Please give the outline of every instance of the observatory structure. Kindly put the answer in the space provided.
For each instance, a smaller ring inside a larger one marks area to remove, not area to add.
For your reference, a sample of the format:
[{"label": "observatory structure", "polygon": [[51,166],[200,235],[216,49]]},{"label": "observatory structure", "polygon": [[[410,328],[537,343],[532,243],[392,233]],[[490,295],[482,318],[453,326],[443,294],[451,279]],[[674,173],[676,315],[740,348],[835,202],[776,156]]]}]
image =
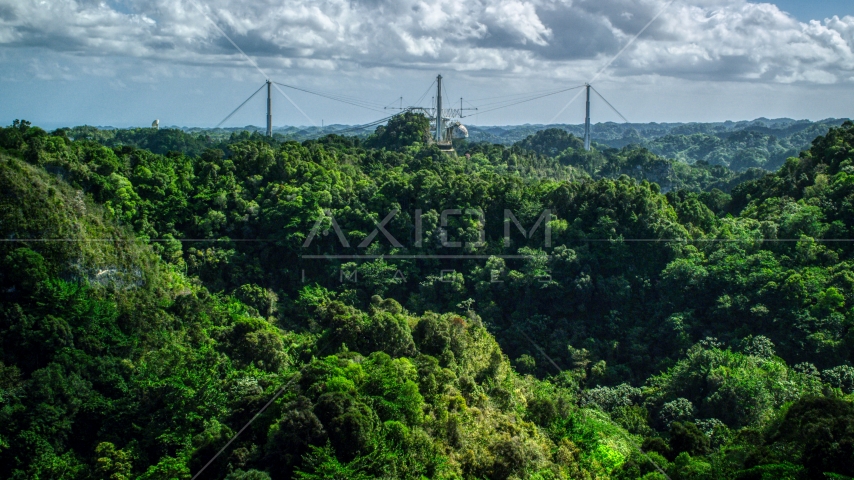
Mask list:
[{"label": "observatory structure", "polygon": [[433,118],[433,138],[440,150],[454,152],[452,141],[455,135],[463,137],[468,137],[468,132],[465,126],[458,119],[462,119],[464,107],[461,100],[459,110],[443,108],[443,99],[442,76],[438,75],[436,80],[437,88],[436,103]]},{"label": "observatory structure", "polygon": [[[266,133],[267,137],[272,137],[272,88],[279,90],[301,113],[305,114],[278,86],[285,87],[331,100],[375,111],[394,110],[401,112],[418,112],[430,120],[430,143],[437,145],[439,149],[450,153],[454,152],[453,142],[454,138],[467,138],[469,134],[468,129],[462,124],[462,120],[467,117],[491,112],[577,89],[584,89],[569,101],[564,108],[568,107],[582,93],[586,93],[586,99],[583,132],[583,141],[584,149],[589,151],[591,147],[591,93],[595,93],[609,107],[628,124],[628,120],[589,83],[548,91],[515,93],[491,98],[491,103],[481,104],[479,108],[466,101],[471,108],[464,108],[464,98],[460,98],[459,108],[448,108],[445,101],[450,99],[444,87],[442,75],[437,75],[436,79],[418,99],[413,106],[404,107],[402,96],[398,107],[384,106],[361,98],[332,93],[317,92],[300,87],[276,82],[268,78],[260,87],[216,126],[217,129],[266,87],[267,98]],[[348,128],[335,130],[336,135],[366,131],[391,119],[394,115],[368,123]],[[436,85],[436,95],[432,97],[430,106],[419,105]],[[156,119],[151,128],[157,128],[159,123]],[[325,129],[321,127],[320,136],[325,135]],[[563,108],[555,117],[563,113]],[[466,113],[466,111],[477,111],[474,113]]]},{"label": "observatory structure", "polygon": [[434,83],[437,88],[433,103],[430,108],[418,106],[401,107],[385,108],[394,110],[423,113],[430,121],[430,129],[431,141],[437,145],[439,149],[448,152],[454,152],[452,139],[457,138],[468,138],[468,129],[461,122],[466,110],[477,110],[477,108],[464,108],[462,98],[460,98],[460,108],[446,108],[442,75],[438,75]]}]

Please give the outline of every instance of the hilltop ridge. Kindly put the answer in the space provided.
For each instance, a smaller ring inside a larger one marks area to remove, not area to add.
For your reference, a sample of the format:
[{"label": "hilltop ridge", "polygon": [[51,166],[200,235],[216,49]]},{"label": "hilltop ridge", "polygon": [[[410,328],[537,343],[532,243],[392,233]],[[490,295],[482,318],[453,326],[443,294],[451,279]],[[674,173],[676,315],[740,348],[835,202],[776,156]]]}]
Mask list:
[{"label": "hilltop ridge", "polygon": [[[601,147],[619,148],[634,145],[645,148],[657,155],[687,163],[705,162],[711,165],[721,165],[740,171],[752,168],[775,170],[788,158],[808,149],[813,138],[826,134],[831,127],[839,126],[847,120],[831,118],[815,121],[784,118],[770,119],[762,117],[752,120],[713,122],[659,123],[595,123],[592,129],[592,140]],[[559,129],[579,137],[583,137],[583,125],[563,124],[534,124],[499,126],[486,126],[467,124],[469,134],[468,143],[488,143],[509,146],[522,141],[529,136],[546,129]],[[366,139],[374,130],[353,131],[353,125],[335,125],[320,127],[299,126],[273,127],[274,135],[282,140],[304,141],[342,132]],[[265,128],[252,126],[213,129],[174,126],[161,128],[178,130],[192,135],[221,140],[242,132],[263,133]],[[110,127],[74,127],[71,131],[84,136],[90,131],[115,132],[117,140],[122,137],[122,132],[147,129],[117,129]],[[101,133],[102,140],[109,134]]]}]

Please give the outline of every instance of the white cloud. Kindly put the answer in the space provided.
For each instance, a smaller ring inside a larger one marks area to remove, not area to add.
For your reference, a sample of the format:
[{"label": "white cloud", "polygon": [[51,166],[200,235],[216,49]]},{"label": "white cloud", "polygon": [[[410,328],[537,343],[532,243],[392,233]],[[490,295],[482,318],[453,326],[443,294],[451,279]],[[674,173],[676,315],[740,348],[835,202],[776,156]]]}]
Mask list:
[{"label": "white cloud", "polygon": [[854,17],[834,18],[822,23],[814,21],[804,25],[770,4],[755,4],[732,0],[727,2],[716,1],[710,6],[674,3],[671,12],[662,16],[659,31],[666,31],[673,35],[662,39],[653,38],[641,43],[636,53],[620,64],[628,75],[641,68],[646,68],[657,73],[678,76],[699,76],[721,79],[753,79],[784,83],[799,81],[823,83],[834,82],[846,72],[854,71],[854,42],[850,36],[854,26]]},{"label": "white cloud", "polygon": [[[248,2],[240,0],[213,0],[199,5],[249,54],[268,67],[328,70],[421,68],[433,66],[462,71],[506,72],[520,75],[559,77],[594,70],[610,58],[660,10],[666,0],[484,0],[465,2],[457,0],[267,0]],[[611,68],[610,77],[629,77],[646,74],[704,80],[827,83],[851,82],[854,66],[854,16],[801,23],[769,3],[749,3],[745,0],[679,0],[673,4]],[[113,2],[77,0],[0,0],[0,48],[41,48],[76,56],[133,58],[192,65],[233,66],[237,57],[232,47],[188,0],[118,0]]]},{"label": "white cloud", "polygon": [[498,29],[517,35],[521,41],[523,45],[529,42],[543,46],[547,45],[547,40],[553,33],[543,25],[532,3],[515,0],[504,0],[488,5],[484,10],[485,18]]}]

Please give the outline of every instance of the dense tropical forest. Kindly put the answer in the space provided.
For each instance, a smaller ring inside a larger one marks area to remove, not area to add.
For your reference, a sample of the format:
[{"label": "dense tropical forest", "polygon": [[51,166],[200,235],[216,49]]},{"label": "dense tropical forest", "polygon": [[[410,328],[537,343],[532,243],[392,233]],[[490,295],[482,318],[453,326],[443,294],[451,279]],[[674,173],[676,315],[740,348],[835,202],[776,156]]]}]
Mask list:
[{"label": "dense tropical forest", "polygon": [[[592,141],[601,149],[631,146],[642,147],[657,155],[690,164],[720,165],[739,171],[757,168],[776,171],[789,158],[809,148],[813,139],[826,134],[830,128],[841,126],[846,120],[830,118],[819,121],[759,118],[751,121],[700,123],[599,123],[592,125]],[[503,145],[509,147],[545,130],[561,130],[579,137],[584,135],[584,126],[568,124],[491,126],[478,125],[475,117],[474,124],[467,124],[470,142]],[[164,137],[147,138],[151,129],[129,129],[78,127],[73,130],[75,137],[97,139],[100,143],[111,146],[129,143],[142,148],[157,147]],[[313,140],[329,134],[343,134],[356,136],[363,140],[373,133],[372,129],[349,125],[330,125],[323,127],[278,127],[273,129],[274,137],[280,142]],[[240,128],[217,128],[211,129],[182,127],[180,131],[188,134],[175,137],[177,141],[196,143],[194,154],[200,153],[207,144],[192,142],[193,137],[220,142],[236,134],[265,132],[263,127],[248,126]]]},{"label": "dense tropical forest", "polygon": [[809,149],[785,160],[775,172],[727,167],[733,163],[665,158],[634,144],[583,149],[579,139],[562,128],[538,131],[511,145],[462,141],[451,156],[430,144],[426,117],[403,113],[365,138],[330,135],[300,142],[243,131],[217,137],[171,129],[100,130],[89,127],[45,131],[22,120],[0,130],[0,478],[81,479],[177,478],[276,479],[844,479],[854,477],[854,244],[854,123],[845,122],[813,140]]}]

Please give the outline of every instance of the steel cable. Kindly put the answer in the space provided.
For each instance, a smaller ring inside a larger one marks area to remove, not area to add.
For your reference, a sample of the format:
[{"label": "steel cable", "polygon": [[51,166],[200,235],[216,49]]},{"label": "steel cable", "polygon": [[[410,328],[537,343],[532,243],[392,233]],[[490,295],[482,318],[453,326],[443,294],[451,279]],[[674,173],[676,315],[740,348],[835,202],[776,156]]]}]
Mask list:
[{"label": "steel cable", "polygon": [[250,100],[266,86],[266,83],[265,83],[242,103],[233,111],[213,128],[218,128],[224,123],[232,116]]}]

